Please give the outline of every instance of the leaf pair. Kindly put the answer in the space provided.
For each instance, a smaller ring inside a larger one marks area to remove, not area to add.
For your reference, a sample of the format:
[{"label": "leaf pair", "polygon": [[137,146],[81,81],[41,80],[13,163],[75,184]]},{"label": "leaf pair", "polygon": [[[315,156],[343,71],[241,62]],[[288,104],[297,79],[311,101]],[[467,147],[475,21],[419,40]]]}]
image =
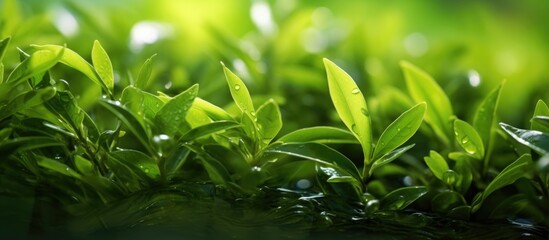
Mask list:
[{"label": "leaf pair", "polygon": [[324,60],[327,76],[330,95],[335,108],[340,118],[347,127],[355,136],[361,144],[364,156],[364,169],[362,178],[366,179],[371,174],[374,169],[390,162],[412,147],[412,145],[398,149],[397,148],[411,138],[421,124],[426,110],[426,103],[419,103],[402,114],[384,130],[379,139],[377,144],[374,149],[370,115],[365,99],[355,82],[348,74],[334,63],[327,59]]}]

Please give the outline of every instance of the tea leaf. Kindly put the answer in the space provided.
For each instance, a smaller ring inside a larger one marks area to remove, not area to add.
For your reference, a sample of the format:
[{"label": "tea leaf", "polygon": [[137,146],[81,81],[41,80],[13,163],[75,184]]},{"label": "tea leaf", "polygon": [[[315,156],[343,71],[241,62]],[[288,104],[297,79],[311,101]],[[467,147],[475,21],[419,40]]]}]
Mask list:
[{"label": "tea leaf", "polygon": [[549,116],[535,116],[535,117],[531,119],[533,128],[534,127],[540,129],[545,132],[548,133],[549,133]]},{"label": "tea leaf", "polygon": [[400,64],[405,76],[406,84],[411,97],[418,103],[421,102],[426,102],[428,109],[426,110],[425,121],[429,123],[438,137],[442,140],[444,144],[448,146],[450,143],[450,119],[453,114],[452,107],[448,98],[448,97],[443,90],[433,78],[427,73],[408,62],[402,61]]},{"label": "tea leaf", "polygon": [[500,127],[508,134],[520,143],[534,150],[542,155],[549,154],[549,134],[546,134],[539,131],[533,130],[527,130],[516,128],[504,123],[500,123]]},{"label": "tea leaf", "polygon": [[255,113],[255,109],[251,97],[247,88],[243,81],[236,75],[223,65],[223,67],[227,82],[228,83],[231,95],[234,101],[241,111],[243,113],[247,113],[255,119],[256,114]]},{"label": "tea leaf", "polygon": [[185,118],[187,113],[193,102],[198,93],[198,86],[199,85],[195,84],[185,91],[179,94],[170,100],[159,110],[154,119],[157,129],[162,132],[172,136],[184,131],[186,126]]},{"label": "tea leaf", "polygon": [[14,98],[8,103],[6,105],[0,106],[0,120],[10,116],[15,113],[28,108],[39,105],[50,99],[55,96],[56,90],[52,87],[42,89],[32,90],[19,95]]},{"label": "tea leaf", "polygon": [[372,159],[377,159],[382,156],[392,151],[396,148],[404,143],[413,136],[423,121],[423,117],[425,113],[426,105],[425,103],[419,103],[402,114],[384,130],[380,137],[377,145],[374,151],[374,158]]},{"label": "tea leaf", "polygon": [[[534,116],[532,117],[541,116],[549,116],[549,108],[543,100],[539,100],[536,105],[535,107]],[[545,132],[549,132],[549,127],[541,125],[540,123],[536,121],[532,121],[531,124],[531,129]]]},{"label": "tea leaf", "polygon": [[207,101],[198,97],[196,97],[194,102],[193,103],[192,107],[195,108],[195,107],[201,110],[207,114],[211,119],[215,121],[228,120],[234,120],[226,111]]},{"label": "tea leaf", "polygon": [[113,67],[110,59],[108,55],[104,49],[99,42],[100,41],[95,40],[92,49],[92,61],[93,65],[104,85],[112,92],[114,87],[114,80]]},{"label": "tea leaf", "polygon": [[380,206],[381,209],[390,210],[402,210],[427,193],[428,191],[427,187],[423,186],[411,186],[409,187],[405,187],[397,189],[385,195],[381,201]]},{"label": "tea leaf", "polygon": [[115,159],[119,162],[130,168],[131,170],[143,179],[148,179],[152,181],[158,180],[160,175],[159,169],[154,159],[143,153],[139,151],[133,150],[123,150],[119,151],[114,151],[109,154],[110,157]]},{"label": "tea leaf", "polygon": [[272,140],[278,133],[282,127],[282,122],[280,110],[278,105],[273,99],[269,99],[269,100],[258,108],[257,115],[257,126],[262,139],[261,138],[261,142],[266,145],[272,141]]},{"label": "tea leaf", "polygon": [[82,176],[71,168],[65,164],[56,160],[45,157],[40,155],[36,155],[35,158],[36,160],[38,165],[42,167],[53,171],[57,173],[77,179],[81,180]]},{"label": "tea leaf", "polygon": [[146,119],[152,121],[158,112],[164,105],[165,103],[163,102],[156,96],[132,86],[128,86],[122,91],[121,101],[124,105],[127,108],[138,115],[142,116]]},{"label": "tea leaf", "polygon": [[30,57],[24,60],[11,72],[6,81],[7,82],[18,82],[22,80],[28,79],[34,75],[40,74],[44,72],[54,66],[60,60],[64,50],[66,50],[63,48],[58,52],[47,50],[41,50],[37,51],[30,55]]},{"label": "tea leaf", "polygon": [[214,133],[232,128],[238,127],[240,123],[233,121],[217,121],[215,122],[209,123],[190,130],[184,134],[182,138],[178,141],[182,141],[184,142],[188,141],[192,141],[198,138],[209,135]]},{"label": "tea leaf", "polygon": [[446,213],[455,208],[466,204],[466,202],[463,196],[457,192],[453,191],[445,191],[437,194],[437,195],[432,198],[431,203],[432,210],[435,212],[442,213]]},{"label": "tea leaf", "polygon": [[371,161],[372,145],[372,137],[369,112],[363,95],[354,81],[348,74],[334,63],[327,59],[324,59],[324,62],[327,74],[329,90],[332,101],[340,118],[347,127],[356,137],[362,145],[364,155],[365,163],[369,165]]},{"label": "tea leaf", "polygon": [[277,145],[274,147],[266,150],[266,152],[287,154],[288,155],[298,157],[324,164],[346,173],[360,181],[361,176],[358,170],[352,161],[345,156],[333,149],[321,144],[315,143],[287,143],[285,144]]},{"label": "tea leaf", "polygon": [[474,128],[466,122],[458,119],[454,120],[454,131],[456,140],[461,147],[469,154],[475,158],[480,160],[483,159],[485,150],[483,142],[481,138]]},{"label": "tea leaf", "polygon": [[296,130],[285,135],[278,139],[279,142],[287,143],[294,142],[313,142],[329,144],[331,143],[336,144],[344,144],[346,143],[355,144],[359,143],[357,139],[351,132],[338,128],[326,126],[318,126],[316,127],[304,128]]},{"label": "tea leaf", "polygon": [[144,62],[144,63],[140,69],[138,75],[138,77],[135,83],[135,87],[139,88],[140,89],[144,89],[148,84],[152,71],[152,61],[156,54],[154,54]]},{"label": "tea leaf", "polygon": [[516,160],[501,171],[488,185],[485,189],[481,196],[478,200],[473,202],[473,212],[475,212],[479,209],[481,204],[495,191],[501,188],[511,184],[517,180],[522,177],[528,176],[531,170],[532,164],[532,160],[530,154],[524,154]]},{"label": "tea leaf", "polygon": [[433,174],[439,179],[443,181],[444,179],[444,173],[448,171],[449,167],[446,161],[443,156],[441,156],[438,152],[431,150],[430,152],[430,156],[428,156],[424,157],[425,162]]},{"label": "tea leaf", "polygon": [[490,146],[491,142],[491,132],[496,120],[496,112],[499,100],[503,86],[505,82],[502,82],[497,88],[493,90],[487,95],[478,108],[475,114],[473,122],[473,126],[482,140],[483,145],[487,150]]},{"label": "tea leaf", "polygon": [[48,50],[58,54],[62,57],[58,61],[82,73],[95,83],[102,87],[105,91],[111,95],[110,88],[105,85],[98,74],[95,70],[92,65],[82,58],[80,55],[73,51],[64,47],[55,45],[31,45],[34,49],[41,50]]},{"label": "tea leaf", "polygon": [[[8,46],[11,39],[11,37],[8,37],[1,40],[0,41],[0,62],[2,62],[3,57],[5,54],[7,47]],[[1,80],[0,83],[2,82]]]},{"label": "tea leaf", "polygon": [[48,137],[32,136],[27,137],[20,137],[12,139],[5,140],[0,143],[0,153],[4,156],[8,156],[12,153],[18,151],[25,151],[30,150],[47,147],[64,146],[64,143],[56,141],[55,139]]},{"label": "tea leaf", "polygon": [[415,144],[411,144],[411,145],[396,149],[388,153],[387,153],[378,159],[374,161],[370,170],[369,169],[369,174],[372,175],[372,174],[376,169],[393,161],[410,149],[415,146]]},{"label": "tea leaf", "polygon": [[154,152],[149,145],[148,139],[150,139],[149,135],[143,126],[133,113],[129,111],[118,102],[107,100],[109,101],[99,101],[99,104],[106,108],[108,110],[124,123],[126,126],[135,136],[144,147],[146,147],[150,154]]},{"label": "tea leaf", "polygon": [[77,170],[82,174],[87,176],[91,176],[94,175],[94,168],[93,163],[89,160],[85,158],[80,155],[75,155],[74,158],[74,163],[76,167]]}]

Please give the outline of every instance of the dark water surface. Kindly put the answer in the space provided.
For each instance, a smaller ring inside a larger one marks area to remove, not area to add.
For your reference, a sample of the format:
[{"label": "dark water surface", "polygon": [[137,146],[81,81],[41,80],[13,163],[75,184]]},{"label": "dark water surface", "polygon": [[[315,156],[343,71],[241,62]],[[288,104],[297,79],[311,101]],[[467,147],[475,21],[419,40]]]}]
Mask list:
[{"label": "dark water surface", "polygon": [[[504,221],[485,223],[468,222],[449,219],[417,212],[377,212],[373,214],[365,214],[360,206],[355,206],[319,195],[309,196],[305,194],[282,189],[265,189],[252,198],[241,198],[229,196],[207,184],[172,186],[172,187],[150,193],[135,195],[106,207],[102,207],[80,216],[70,217],[65,215],[55,216],[34,213],[30,225],[28,238],[33,239],[258,239],[262,240],[273,239],[548,239],[548,232],[546,228],[536,227],[526,222]],[[33,211],[44,211],[51,213],[55,206],[46,204],[45,209]]]}]

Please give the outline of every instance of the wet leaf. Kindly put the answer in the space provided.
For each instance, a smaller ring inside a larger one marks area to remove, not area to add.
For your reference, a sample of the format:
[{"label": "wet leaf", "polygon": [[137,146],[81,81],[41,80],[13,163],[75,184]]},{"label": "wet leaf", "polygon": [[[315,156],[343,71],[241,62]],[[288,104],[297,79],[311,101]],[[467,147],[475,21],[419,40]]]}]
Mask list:
[{"label": "wet leaf", "polygon": [[427,187],[423,186],[413,186],[409,187],[405,187],[397,189],[389,193],[382,198],[380,208],[386,210],[402,210],[427,193],[428,191]]},{"label": "wet leaf", "polygon": [[474,128],[466,122],[458,119],[454,120],[454,131],[456,140],[461,147],[470,155],[477,159],[482,160],[484,156],[485,150],[483,142],[481,138]]},{"label": "wet leaf", "polygon": [[353,162],[343,155],[335,150],[324,145],[316,143],[287,143],[285,144],[277,145],[274,147],[266,150],[266,152],[287,154],[293,156],[305,159],[314,161],[334,168],[355,178],[360,181],[361,177],[360,173],[356,167]]},{"label": "wet leaf", "polygon": [[124,105],[127,108],[138,115],[143,116],[146,120],[152,121],[160,109],[164,106],[164,102],[163,102],[156,96],[132,86],[128,86],[122,91],[121,101]]},{"label": "wet leaf", "polygon": [[495,123],[496,112],[499,100],[503,86],[505,82],[502,82],[498,87],[490,92],[484,99],[478,108],[475,114],[473,122],[473,126],[482,140],[483,145],[487,150],[490,146],[491,142],[491,132],[493,127]]},{"label": "wet leaf", "polygon": [[147,179],[150,181],[155,181],[159,179],[160,173],[158,166],[154,159],[143,153],[139,151],[133,150],[123,150],[119,151],[114,151],[109,154],[110,157],[116,159],[118,162],[123,164],[131,169],[135,173],[143,179]]},{"label": "wet leaf", "polygon": [[266,145],[272,141],[272,140],[278,133],[282,127],[282,120],[280,110],[278,105],[272,98],[264,104],[259,107],[257,111],[257,123],[258,131],[261,136],[261,143]]},{"label": "wet leaf", "polygon": [[236,105],[238,106],[242,113],[246,113],[255,119],[256,115],[251,96],[250,95],[248,89],[242,80],[236,75],[226,67],[222,63],[227,83],[228,83],[231,95]]},{"label": "wet leaf", "polygon": [[443,156],[441,156],[438,152],[431,150],[430,152],[430,156],[428,156],[424,157],[425,162],[431,171],[439,180],[443,181],[444,179],[444,173],[448,171],[449,169],[448,165],[446,161]]},{"label": "wet leaf", "polygon": [[314,142],[328,144],[357,144],[359,143],[355,136],[350,132],[346,130],[338,128],[326,126],[317,126],[319,127],[302,128],[289,133],[278,139],[279,142],[289,143],[292,142]]},{"label": "wet leaf", "polygon": [[100,41],[95,40],[92,49],[92,53],[91,53],[93,65],[104,85],[112,92],[114,87],[114,78],[113,67],[110,59],[108,55],[104,49],[99,42]]},{"label": "wet leaf", "polygon": [[372,175],[376,169],[389,163],[393,161],[410,149],[416,145],[412,144],[407,146],[396,149],[384,155],[380,158],[376,160],[375,161],[370,169],[369,175]]},{"label": "wet leaf", "polygon": [[0,143],[0,152],[2,156],[8,156],[12,153],[18,151],[24,151],[41,148],[47,147],[60,146],[64,146],[64,143],[48,137],[34,136],[27,137],[20,137],[12,139],[5,140]]},{"label": "wet leaf", "polygon": [[532,122],[532,126],[536,128],[541,129],[540,131],[544,131],[545,133],[549,133],[549,116],[536,116],[531,120]]},{"label": "wet leaf", "polygon": [[168,101],[158,112],[155,117],[154,121],[156,126],[160,132],[170,135],[175,135],[181,132],[183,132],[187,129],[186,124],[185,117],[193,102],[198,93],[198,85],[195,84],[185,91],[179,94]]},{"label": "wet leaf", "polygon": [[112,101],[99,101],[99,104],[106,108],[108,110],[124,123],[127,128],[133,133],[142,145],[148,149],[149,153],[154,153],[149,144],[149,135],[143,126],[133,113],[129,111],[118,102]]},{"label": "wet leaf", "polygon": [[392,151],[404,143],[413,136],[421,124],[422,122],[426,107],[426,103],[419,103],[402,114],[384,130],[379,139],[374,151],[374,160]]},{"label": "wet leaf", "polygon": [[444,144],[448,146],[450,142],[451,125],[450,120],[453,113],[451,104],[447,95],[434,79],[428,74],[422,70],[408,62],[402,61],[400,64],[404,74],[408,91],[410,95],[416,103],[425,102],[428,106],[425,116],[425,121],[430,124],[437,136],[442,140]]},{"label": "wet leaf", "polygon": [[89,176],[94,175],[94,167],[93,163],[89,160],[79,155],[75,155],[74,158],[74,162],[77,170],[83,175]]},{"label": "wet leaf", "polygon": [[65,164],[59,161],[42,156],[38,155],[35,158],[38,164],[38,165],[42,167],[63,175],[75,178],[81,180],[82,176],[71,168]]},{"label": "wet leaf", "polygon": [[369,113],[366,102],[360,90],[353,79],[342,69],[328,59],[324,59],[324,64],[326,69],[330,96],[337,112],[340,118],[350,131],[354,134],[361,144],[363,149],[364,157],[366,164],[370,164],[372,151],[372,133]]},{"label": "wet leaf", "polygon": [[504,123],[500,123],[500,127],[508,134],[520,143],[532,149],[542,155],[549,154],[549,134],[546,134],[539,131],[533,130],[527,130],[516,128]]}]

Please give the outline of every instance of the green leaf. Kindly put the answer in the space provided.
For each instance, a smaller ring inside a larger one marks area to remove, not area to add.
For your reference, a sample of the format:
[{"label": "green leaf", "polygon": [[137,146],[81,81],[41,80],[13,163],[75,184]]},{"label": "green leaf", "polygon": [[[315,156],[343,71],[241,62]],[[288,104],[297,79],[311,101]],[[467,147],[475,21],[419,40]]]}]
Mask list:
[{"label": "green leaf", "polygon": [[377,145],[374,151],[374,158],[372,159],[377,159],[382,156],[392,151],[404,143],[413,136],[422,123],[426,108],[426,103],[419,103],[402,114],[384,130],[380,137]]},{"label": "green leaf", "polygon": [[113,67],[110,59],[108,55],[104,49],[99,42],[100,41],[95,40],[93,45],[92,52],[92,61],[93,65],[104,85],[112,92],[114,87],[114,80]]},{"label": "green leaf", "polygon": [[108,101],[99,101],[99,104],[104,107],[112,113],[125,124],[128,129],[132,132],[139,141],[150,153],[155,153],[152,149],[149,144],[149,135],[141,123],[137,120],[136,116],[120,104],[120,102],[107,100]]},{"label": "green leaf", "polygon": [[436,134],[443,142],[447,147],[450,143],[450,127],[451,125],[450,120],[453,113],[451,104],[448,97],[443,90],[433,78],[427,73],[408,62],[402,61],[400,64],[403,70],[406,82],[407,88],[411,96],[417,103],[425,101],[429,108],[426,110],[425,121],[430,124]]},{"label": "green leaf", "polygon": [[240,125],[238,122],[232,121],[218,121],[210,123],[209,123],[190,130],[184,134],[182,138],[178,141],[181,142],[192,141],[198,138],[206,136],[214,133],[232,128],[238,127]]},{"label": "green leaf", "polygon": [[466,205],[466,202],[464,198],[460,193],[453,191],[445,191],[439,193],[431,199],[431,207],[434,212],[441,213],[447,213],[453,209],[460,206]]},{"label": "green leaf", "polygon": [[329,90],[332,101],[340,118],[347,127],[354,134],[361,144],[363,149],[365,164],[370,164],[371,160],[372,146],[372,133],[369,113],[366,102],[360,90],[352,78],[343,70],[334,63],[327,59],[324,59],[325,68],[326,68]]},{"label": "green leaf", "polygon": [[251,97],[247,88],[243,81],[226,67],[222,64],[228,85],[229,85],[230,92],[233,99],[236,104],[243,113],[247,113],[255,119],[256,114],[255,113],[255,109]]},{"label": "green leaf", "polygon": [[185,130],[186,124],[185,119],[187,112],[192,105],[194,100],[198,93],[198,86],[199,85],[195,84],[185,91],[179,94],[168,101],[158,112],[155,117],[156,126],[158,130],[169,135],[175,135],[181,131]]},{"label": "green leaf", "polygon": [[423,157],[427,165],[431,171],[435,176],[436,177],[441,180],[444,181],[444,173],[448,171],[449,167],[446,161],[443,156],[441,156],[438,152],[431,150],[430,152],[430,156]]},{"label": "green leaf", "polygon": [[[539,100],[536,105],[533,117],[540,116],[549,116],[549,108],[543,100]],[[532,121],[531,124],[531,129],[545,132],[549,132],[549,127],[545,126],[543,126],[540,122],[536,121]]]},{"label": "green leaf", "polygon": [[48,50],[61,55],[60,62],[82,73],[95,83],[102,87],[110,95],[112,95],[109,88],[103,82],[100,77],[91,64],[90,64],[80,56],[80,55],[73,51],[64,47],[55,45],[31,45],[34,49],[41,50]]},{"label": "green leaf", "polygon": [[4,72],[4,67],[3,63],[0,62],[0,84],[4,83],[3,82]]},{"label": "green leaf", "polygon": [[278,105],[273,99],[269,99],[267,102],[259,107],[257,113],[257,123],[258,131],[261,136],[261,142],[265,145],[269,144],[272,140],[278,133],[282,127],[282,120],[280,110]]},{"label": "green leaf", "polygon": [[[0,62],[2,62],[3,57],[5,54],[7,48],[11,39],[11,37],[9,37],[2,39],[0,42]],[[1,80],[0,83],[2,82]]]},{"label": "green leaf", "polygon": [[156,54],[155,54],[146,60],[142,66],[139,71],[137,80],[135,84],[136,88],[143,89],[147,87],[152,71],[152,61]]},{"label": "green leaf", "polygon": [[532,126],[536,128],[541,129],[540,131],[544,131],[545,133],[549,133],[549,116],[535,116],[535,117],[531,119],[532,123]]},{"label": "green leaf", "polygon": [[533,130],[527,130],[516,128],[504,123],[500,123],[500,127],[508,134],[520,143],[532,149],[542,155],[549,154],[549,134],[546,134],[539,131]]},{"label": "green leaf", "polygon": [[318,126],[316,127],[304,128],[296,130],[285,135],[278,139],[278,142],[288,143],[293,142],[314,142],[328,144],[347,144],[345,143],[355,144],[359,143],[356,137],[350,132],[346,130],[338,128],[326,126]]},{"label": "green leaf", "polygon": [[28,108],[42,104],[50,99],[55,96],[56,90],[52,87],[42,89],[32,90],[19,95],[14,98],[8,103],[5,105],[0,107],[0,120],[10,116],[15,113]]},{"label": "green leaf", "polygon": [[502,82],[498,87],[490,92],[485,98],[478,108],[475,114],[473,122],[473,126],[482,140],[484,146],[487,150],[490,146],[491,142],[491,132],[496,120],[496,112],[499,100],[503,86],[505,82]]},{"label": "green leaf", "polygon": [[483,159],[485,152],[484,146],[483,142],[481,138],[474,128],[466,122],[458,119],[454,120],[454,131],[456,140],[461,147],[469,154],[475,158],[481,160]]},{"label": "green leaf", "polygon": [[59,142],[52,138],[47,137],[33,136],[28,137],[20,137],[12,139],[5,140],[0,143],[0,152],[2,156],[7,156],[14,152],[19,151],[25,151],[30,150],[47,147],[59,146],[63,146],[66,144]]},{"label": "green leaf", "polygon": [[397,189],[389,193],[381,199],[380,207],[381,209],[390,210],[402,210],[421,197],[427,193],[428,191],[427,187],[423,186],[412,186],[408,187],[405,187]]},{"label": "green leaf", "polygon": [[37,162],[38,165],[42,167],[53,171],[57,173],[77,179],[81,180],[82,176],[71,168],[65,164],[53,159],[48,158],[43,156],[37,155],[35,158]]},{"label": "green leaf", "polygon": [[528,176],[531,171],[531,168],[533,164],[530,154],[524,154],[516,160],[501,171],[488,185],[485,189],[481,196],[478,200],[473,202],[473,212],[476,212],[480,207],[483,202],[495,191],[501,188],[511,184],[517,180],[522,177]]},{"label": "green leaf", "polygon": [[164,102],[163,102],[156,96],[132,86],[128,86],[122,91],[121,101],[124,105],[127,108],[138,115],[141,116],[150,121],[152,121],[160,109],[164,106]]},{"label": "green leaf", "polygon": [[207,155],[202,155],[200,159],[210,178],[215,184],[226,185],[231,181],[231,178],[229,173],[227,169],[218,160],[211,157]]},{"label": "green leaf", "polygon": [[29,78],[35,75],[43,73],[58,63],[65,49],[63,48],[58,52],[47,50],[41,50],[37,51],[30,55],[30,57],[24,60],[11,72],[6,81],[7,82],[18,82]]},{"label": "green leaf", "polygon": [[133,150],[122,150],[120,151],[114,151],[109,154],[110,157],[115,159],[119,162],[125,165],[131,169],[135,173],[143,179],[148,179],[154,181],[159,179],[160,175],[160,171],[154,159],[143,153],[139,151]]},{"label": "green leaf", "polygon": [[410,149],[415,146],[415,144],[411,144],[394,150],[382,156],[378,159],[373,162],[371,169],[370,167],[369,175],[372,175],[376,169],[393,161]]},{"label": "green leaf", "polygon": [[195,107],[201,110],[207,114],[211,119],[215,121],[228,120],[234,120],[226,111],[209,102],[198,97],[196,97],[194,102],[193,103],[192,107],[195,108]]},{"label": "green leaf", "polygon": [[360,182],[361,180],[361,176],[358,170],[352,161],[345,156],[333,149],[321,144],[317,143],[287,143],[285,144],[277,145],[265,151],[267,152],[285,154],[313,161],[319,163],[327,165],[345,173],[355,178]]},{"label": "green leaf", "polygon": [[164,160],[164,165],[163,167],[165,170],[168,180],[173,177],[178,177],[177,173],[183,164],[189,159],[189,155],[190,151],[188,148],[184,147],[180,147],[167,157],[165,161]]},{"label": "green leaf", "polygon": [[[464,158],[456,160],[456,161],[454,169],[458,176],[455,186],[456,190],[462,194],[466,194],[473,180],[473,170],[468,161],[468,159],[462,159]],[[467,157],[469,156],[464,156]]]},{"label": "green leaf", "polygon": [[94,174],[94,168],[93,163],[89,160],[79,155],[75,155],[74,158],[74,162],[77,170],[82,174],[88,176],[90,176]]}]

